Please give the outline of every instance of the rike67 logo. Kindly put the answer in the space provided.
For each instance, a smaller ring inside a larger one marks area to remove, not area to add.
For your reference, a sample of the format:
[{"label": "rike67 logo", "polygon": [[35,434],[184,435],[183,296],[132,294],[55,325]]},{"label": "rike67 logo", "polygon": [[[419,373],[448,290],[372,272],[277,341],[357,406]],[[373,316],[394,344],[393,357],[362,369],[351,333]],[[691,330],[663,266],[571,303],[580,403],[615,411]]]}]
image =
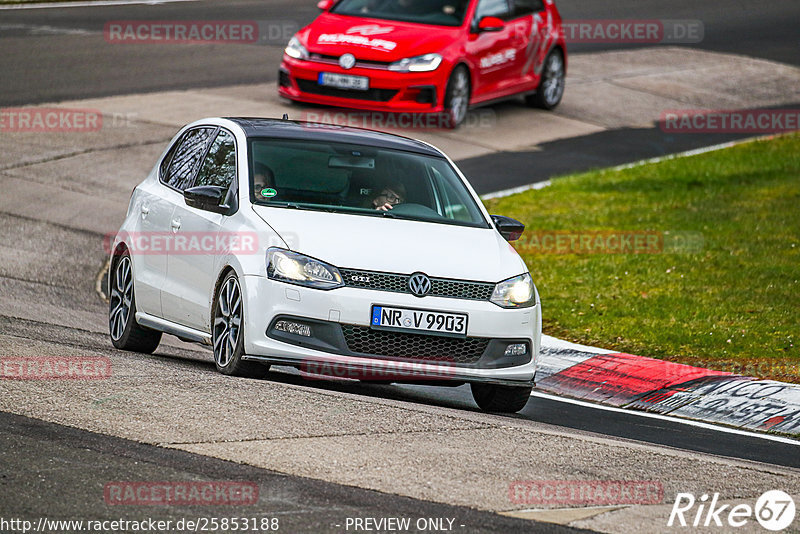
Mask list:
[{"label": "rike67 logo", "polygon": [[754,507],[745,503],[719,505],[719,493],[714,493],[709,502],[709,494],[702,494],[698,500],[692,493],[678,493],[667,523],[668,527],[676,526],[683,527],[743,527],[754,518],[764,528],[771,531],[778,531],[783,530],[790,526],[794,521],[796,510],[794,501],[791,496],[781,490],[771,490],[762,494],[757,500]]}]

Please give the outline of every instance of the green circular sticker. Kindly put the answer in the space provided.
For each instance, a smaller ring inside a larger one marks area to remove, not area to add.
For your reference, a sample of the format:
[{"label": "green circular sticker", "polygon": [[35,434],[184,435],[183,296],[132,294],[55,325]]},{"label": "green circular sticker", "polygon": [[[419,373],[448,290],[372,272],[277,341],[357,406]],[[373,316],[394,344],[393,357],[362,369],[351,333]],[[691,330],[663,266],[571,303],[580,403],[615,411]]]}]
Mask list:
[{"label": "green circular sticker", "polygon": [[271,188],[266,188],[261,190],[261,195],[265,197],[269,198],[273,197],[277,195],[277,191],[275,189]]}]

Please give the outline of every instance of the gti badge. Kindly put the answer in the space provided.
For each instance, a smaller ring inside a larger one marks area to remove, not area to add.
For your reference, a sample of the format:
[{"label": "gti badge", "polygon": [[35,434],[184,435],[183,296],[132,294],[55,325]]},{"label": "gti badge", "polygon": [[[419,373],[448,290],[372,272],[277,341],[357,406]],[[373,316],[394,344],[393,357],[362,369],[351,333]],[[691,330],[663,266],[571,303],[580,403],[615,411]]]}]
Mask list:
[{"label": "gti badge", "polygon": [[411,293],[418,297],[422,297],[428,294],[431,289],[431,280],[423,273],[415,273],[410,276],[408,284]]},{"label": "gti badge", "polygon": [[353,54],[347,53],[342,55],[339,59],[339,65],[344,69],[350,69],[355,66],[356,60]]}]

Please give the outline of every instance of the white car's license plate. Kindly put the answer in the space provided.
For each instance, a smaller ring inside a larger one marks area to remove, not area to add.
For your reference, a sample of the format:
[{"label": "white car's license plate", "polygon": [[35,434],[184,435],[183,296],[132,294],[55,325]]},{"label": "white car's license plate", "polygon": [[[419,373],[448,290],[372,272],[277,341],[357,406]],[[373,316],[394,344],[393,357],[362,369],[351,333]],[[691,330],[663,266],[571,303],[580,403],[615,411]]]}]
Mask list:
[{"label": "white car's license plate", "polygon": [[460,336],[466,336],[468,318],[467,314],[443,312],[424,310],[401,308],[373,305],[371,317],[371,326],[375,328],[383,328],[397,330],[426,332]]},{"label": "white car's license plate", "polygon": [[344,89],[360,90],[365,91],[369,89],[369,78],[362,76],[345,75],[333,73],[321,72],[318,77],[318,81],[319,85],[329,86]]}]

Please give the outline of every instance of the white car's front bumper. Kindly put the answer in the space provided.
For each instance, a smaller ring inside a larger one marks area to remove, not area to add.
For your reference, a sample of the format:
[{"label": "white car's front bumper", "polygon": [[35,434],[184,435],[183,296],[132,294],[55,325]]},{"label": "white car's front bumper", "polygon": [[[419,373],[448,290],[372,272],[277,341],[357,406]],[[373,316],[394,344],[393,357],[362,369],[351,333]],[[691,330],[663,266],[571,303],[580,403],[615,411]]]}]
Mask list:
[{"label": "white car's front bumper", "polygon": [[[540,346],[541,330],[540,304],[525,309],[504,309],[486,300],[481,301],[429,296],[419,298],[410,294],[346,287],[325,291],[273,281],[263,276],[243,276],[241,281],[245,304],[245,359],[280,365],[293,365],[312,373],[316,370],[337,376],[384,378],[388,381],[443,380],[467,382],[487,382],[510,385],[532,385]],[[395,358],[384,353],[375,357],[352,355],[340,326],[355,325],[362,334],[369,335],[371,309],[374,304],[468,314],[467,338],[490,338],[487,348],[478,359],[461,358],[461,354],[435,359]],[[307,319],[313,333],[311,338],[269,330],[277,318],[301,321]],[[498,357],[507,345],[521,342],[528,344],[527,355],[514,357]],[[325,332],[324,341],[315,340],[316,332]]]}]

